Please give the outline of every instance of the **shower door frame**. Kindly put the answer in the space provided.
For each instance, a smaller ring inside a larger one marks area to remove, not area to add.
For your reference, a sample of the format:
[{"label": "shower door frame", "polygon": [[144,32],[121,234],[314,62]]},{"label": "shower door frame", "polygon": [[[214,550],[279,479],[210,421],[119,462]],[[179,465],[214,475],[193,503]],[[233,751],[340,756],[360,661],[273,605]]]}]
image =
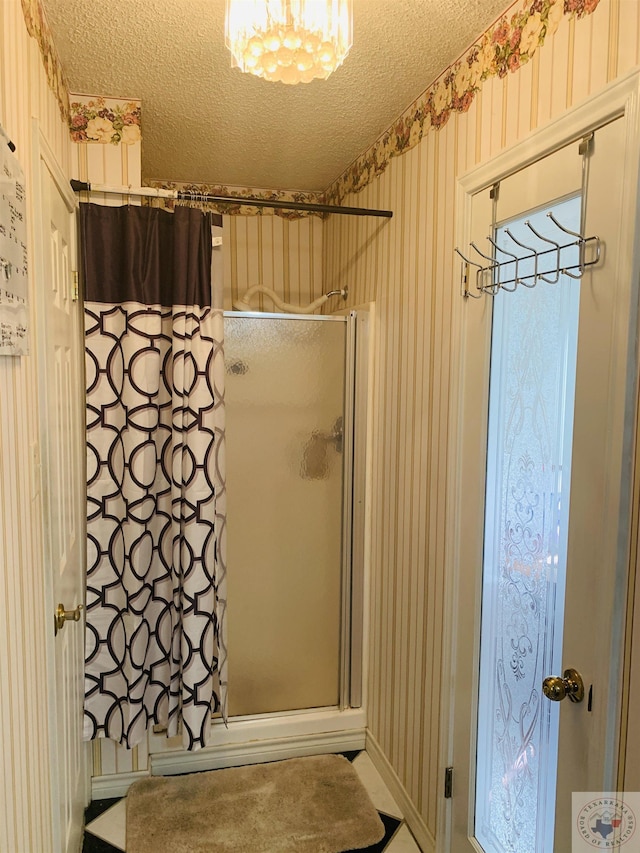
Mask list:
[{"label": "shower door frame", "polygon": [[[363,704],[364,688],[363,682],[365,645],[364,632],[364,569],[365,561],[363,540],[365,527],[366,437],[366,409],[368,381],[368,313],[352,311],[345,315],[313,315],[261,312],[224,311],[224,317],[266,320],[282,320],[304,322],[339,322],[345,324],[345,346],[343,420],[341,567],[341,599],[338,710],[342,712],[352,708],[361,708]],[[281,712],[276,716],[314,712],[318,708]],[[259,714],[232,718],[238,720],[248,720],[272,715]],[[354,549],[359,555],[358,565],[354,566]]]}]

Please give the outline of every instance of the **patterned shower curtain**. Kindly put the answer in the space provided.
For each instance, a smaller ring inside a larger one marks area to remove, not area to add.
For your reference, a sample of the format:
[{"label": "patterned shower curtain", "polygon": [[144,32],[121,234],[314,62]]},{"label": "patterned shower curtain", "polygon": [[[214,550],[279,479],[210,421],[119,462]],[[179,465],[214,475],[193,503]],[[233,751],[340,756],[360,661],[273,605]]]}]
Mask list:
[{"label": "patterned shower curtain", "polygon": [[84,738],[109,737],[129,748],[140,742],[153,724],[167,725],[169,736],[181,732],[185,749],[199,749],[207,744],[212,712],[220,711],[226,721],[226,595],[222,322],[222,282],[211,282],[212,217],[193,208],[178,207],[174,213],[150,207],[110,207],[82,203],[80,210],[85,299],[87,416],[88,554]]}]

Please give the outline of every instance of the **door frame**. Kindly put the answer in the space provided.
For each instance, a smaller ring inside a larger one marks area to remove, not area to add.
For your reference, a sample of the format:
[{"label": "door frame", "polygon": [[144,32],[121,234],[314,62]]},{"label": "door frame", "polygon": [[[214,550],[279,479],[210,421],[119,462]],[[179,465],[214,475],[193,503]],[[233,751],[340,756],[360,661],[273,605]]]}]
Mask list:
[{"label": "door frame", "polygon": [[[534,163],[554,151],[579,140],[591,131],[617,118],[625,120],[625,153],[622,167],[626,176],[622,204],[620,251],[617,259],[616,280],[629,279],[637,302],[640,279],[640,239],[636,239],[635,226],[639,219],[640,191],[640,71],[635,70],[533,133],[516,145],[458,178],[456,201],[456,246],[465,247],[470,240],[472,195]],[[462,283],[454,282],[452,286],[459,287],[460,297],[455,301],[452,322],[453,381],[450,423],[456,425],[449,447],[447,467],[452,474],[452,486],[447,496],[446,548],[452,570],[445,575],[443,656],[442,679],[443,686],[441,709],[440,778],[444,779],[445,769],[452,766],[454,751],[455,694],[457,683],[457,601],[463,585],[460,545],[465,520],[461,517],[463,425],[459,421],[463,410],[464,370],[466,364]],[[623,624],[612,644],[613,662],[607,736],[607,771],[613,790],[625,757],[620,748],[626,739],[619,723],[622,698],[628,694],[631,670],[627,664],[629,641],[625,642],[625,628]],[[638,519],[631,518],[633,468],[630,464],[624,486],[629,523],[625,542],[620,549],[615,581],[617,598],[623,609],[629,593],[629,577],[634,568],[629,548],[630,539],[638,527]],[[625,428],[625,447],[634,459],[636,447],[635,437],[638,405],[636,388],[639,372],[637,336],[631,336],[635,341],[635,372],[627,378],[626,397],[627,410],[632,416]],[[452,800],[439,796],[437,853],[450,852],[452,839]],[[473,598],[474,639],[473,660],[477,660],[479,640],[477,628],[480,614],[479,572]],[[627,638],[636,635],[636,645],[640,644],[640,622],[638,618],[626,627]],[[453,793],[465,797],[456,781],[460,768],[454,768]],[[470,687],[473,696],[477,694],[477,671]],[[469,753],[473,746],[473,735],[469,732]]]},{"label": "door frame", "polygon": [[[32,184],[31,189],[35,253],[33,259],[34,277],[36,285],[35,309],[37,322],[36,353],[38,368],[38,395],[41,400],[43,390],[41,386],[46,380],[43,368],[47,358],[47,345],[44,316],[46,309],[44,294],[45,267],[43,253],[46,245],[42,219],[42,167],[47,168],[63,199],[70,214],[77,209],[77,200],[66,176],[44,134],[37,118],[32,118]],[[56,741],[57,723],[56,688],[56,660],[55,637],[51,629],[46,648],[47,685],[48,705],[46,710],[49,735],[52,836],[55,850],[61,849],[62,828],[55,794],[58,784],[58,763],[61,759]],[[50,568],[51,560],[50,530],[47,525],[46,495],[50,492],[48,479],[51,463],[48,456],[46,413],[41,409],[38,414],[40,458],[39,462],[43,513],[42,520],[43,526],[42,557],[46,568],[44,596],[46,613],[50,615],[52,628],[56,604]],[[88,744],[83,744],[82,749],[84,756],[84,790],[85,806],[91,801],[90,749]],[[77,269],[77,225],[73,219],[71,255],[73,264]],[[81,539],[86,540],[86,521],[83,517],[80,532]],[[78,403],[81,415],[84,402],[84,386]],[[82,354],[84,346],[81,336],[77,341]],[[82,566],[84,578],[86,566]],[[80,324],[79,333],[83,330]]]}]

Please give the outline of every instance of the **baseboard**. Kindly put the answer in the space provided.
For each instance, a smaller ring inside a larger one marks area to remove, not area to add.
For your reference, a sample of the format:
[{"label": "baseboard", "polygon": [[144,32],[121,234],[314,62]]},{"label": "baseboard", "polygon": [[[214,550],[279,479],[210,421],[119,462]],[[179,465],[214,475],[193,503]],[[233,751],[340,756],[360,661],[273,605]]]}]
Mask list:
[{"label": "baseboard", "polygon": [[114,798],[125,796],[130,786],[139,779],[148,778],[150,771],[144,770],[107,775],[93,777],[91,781],[91,799],[94,800]]},{"label": "baseboard", "polygon": [[284,737],[234,744],[222,744],[209,746],[196,752],[189,752],[182,750],[151,754],[151,775],[168,775],[216,769],[247,764],[261,763],[311,755],[365,749],[365,728],[352,730]]},{"label": "baseboard", "polygon": [[423,853],[434,853],[436,846],[435,839],[422,818],[388,759],[374,736],[367,729],[366,740],[366,751],[401,810],[407,825]]}]

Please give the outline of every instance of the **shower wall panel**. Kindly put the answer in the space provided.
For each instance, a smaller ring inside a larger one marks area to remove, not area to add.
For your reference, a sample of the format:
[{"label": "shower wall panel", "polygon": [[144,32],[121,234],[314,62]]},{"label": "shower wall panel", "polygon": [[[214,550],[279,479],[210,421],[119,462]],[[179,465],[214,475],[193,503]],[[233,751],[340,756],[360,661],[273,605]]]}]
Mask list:
[{"label": "shower wall panel", "polygon": [[341,593],[342,474],[341,420],[343,416],[346,324],[343,319],[305,319],[233,316],[225,318],[226,404],[227,417],[229,702],[231,715],[257,714],[338,705],[339,695]]}]

